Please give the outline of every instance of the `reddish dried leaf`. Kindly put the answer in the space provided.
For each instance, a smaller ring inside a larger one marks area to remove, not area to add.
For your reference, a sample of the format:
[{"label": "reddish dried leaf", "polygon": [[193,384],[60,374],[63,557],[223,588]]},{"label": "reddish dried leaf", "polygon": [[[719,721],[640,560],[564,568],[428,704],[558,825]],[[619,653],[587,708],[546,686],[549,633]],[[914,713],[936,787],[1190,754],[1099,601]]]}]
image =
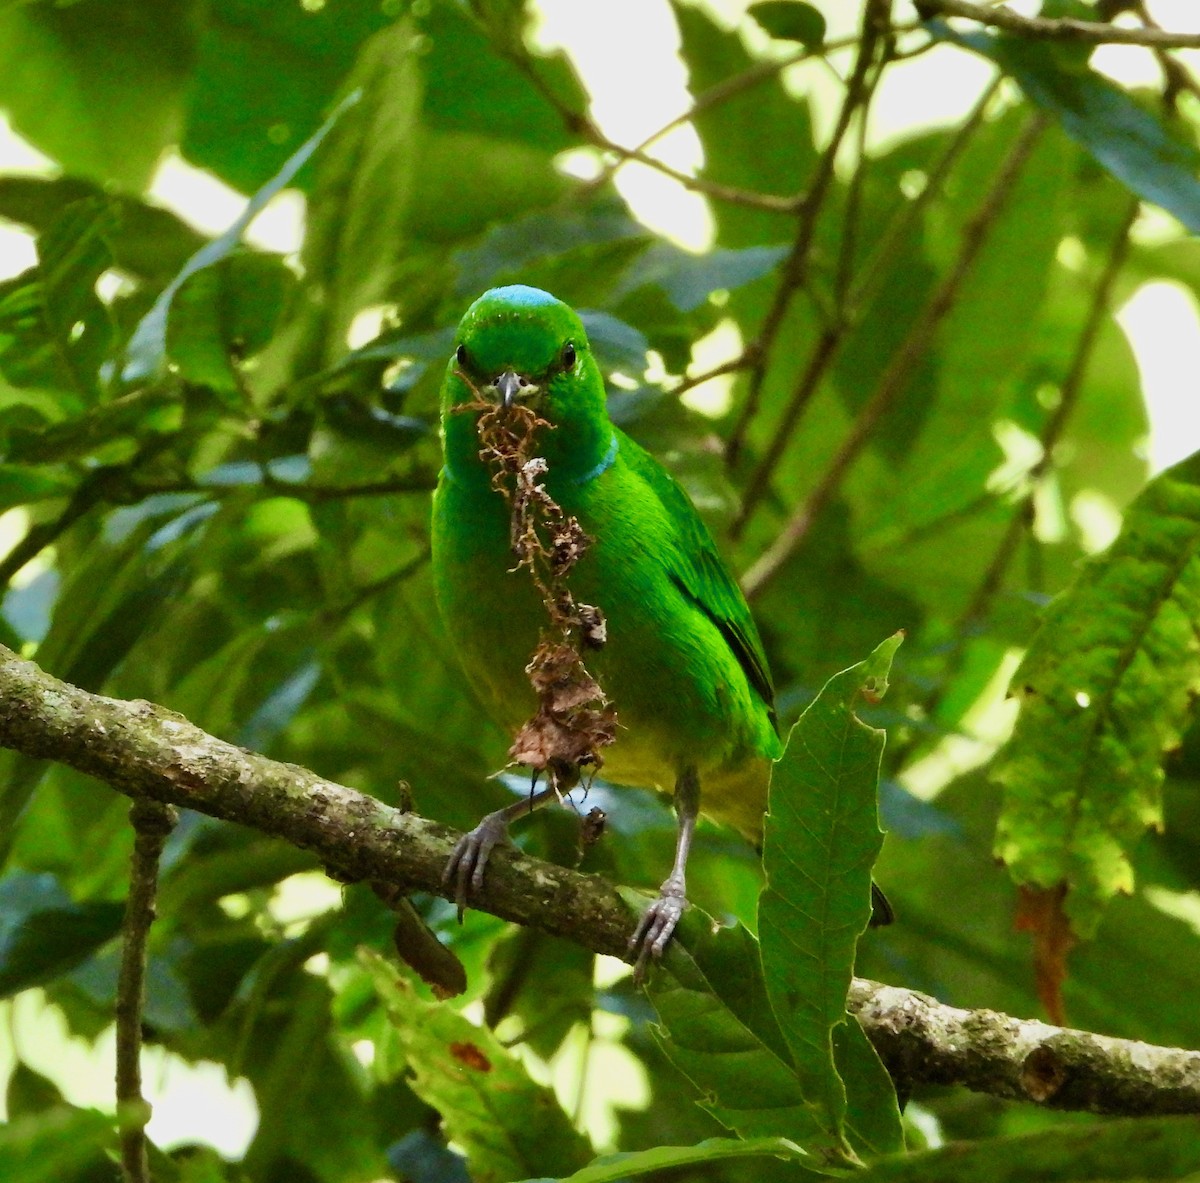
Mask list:
[{"label": "reddish dried leaf", "polygon": [[1016,924],[1017,930],[1029,932],[1033,937],[1036,984],[1039,997],[1051,1021],[1060,1026],[1067,1025],[1062,991],[1067,975],[1067,958],[1077,939],[1063,908],[1067,889],[1064,883],[1050,889],[1020,888]]}]

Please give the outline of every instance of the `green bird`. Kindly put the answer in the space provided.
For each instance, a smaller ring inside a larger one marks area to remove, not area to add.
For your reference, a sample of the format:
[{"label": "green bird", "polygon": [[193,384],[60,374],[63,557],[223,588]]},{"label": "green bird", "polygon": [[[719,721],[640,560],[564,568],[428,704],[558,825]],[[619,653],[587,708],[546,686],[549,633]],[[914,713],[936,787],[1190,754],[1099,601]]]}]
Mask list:
[{"label": "green bird", "polygon": [[[661,956],[686,905],[686,864],[698,813],[734,827],[756,844],[760,842],[772,762],[782,754],[768,662],[748,604],[686,493],[656,460],[612,423],[607,412],[604,382],[581,321],[569,306],[540,289],[517,285],[487,290],[463,316],[442,386],[441,410],[444,462],[434,499],[432,537],[435,590],[443,617],[466,672],[501,725],[513,731],[532,715],[537,704],[525,668],[547,623],[546,609],[526,571],[514,570],[509,506],[492,485],[492,472],[480,456],[476,411],[458,410],[478,397],[499,403],[523,402],[551,425],[540,434],[536,451],[547,461],[546,491],[594,540],[569,577],[575,600],[600,607],[607,620],[607,643],[586,655],[587,667],[618,711],[617,740],[603,750],[603,777],[610,782],[672,792],[679,825],[674,865],[631,940],[641,970],[649,956]],[[459,844],[446,870],[462,907],[469,888],[480,888],[488,855],[516,817],[555,797],[549,788],[484,818]]]}]

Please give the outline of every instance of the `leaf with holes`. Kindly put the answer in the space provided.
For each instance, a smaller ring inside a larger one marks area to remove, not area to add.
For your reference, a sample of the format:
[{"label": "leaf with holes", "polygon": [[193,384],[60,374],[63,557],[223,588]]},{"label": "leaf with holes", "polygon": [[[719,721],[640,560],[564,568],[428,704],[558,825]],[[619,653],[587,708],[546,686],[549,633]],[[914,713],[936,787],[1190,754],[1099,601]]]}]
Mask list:
[{"label": "leaf with holes", "polygon": [[475,1025],[449,1006],[426,1002],[383,958],[365,951],[359,955],[369,971],[405,1057],[415,1093],[442,1114],[447,1135],[466,1153],[473,1180],[488,1183],[524,1178],[535,1172],[563,1176],[580,1169],[593,1155],[586,1137],[575,1130],[550,1089],[533,1081],[521,1062],[487,1029]]}]

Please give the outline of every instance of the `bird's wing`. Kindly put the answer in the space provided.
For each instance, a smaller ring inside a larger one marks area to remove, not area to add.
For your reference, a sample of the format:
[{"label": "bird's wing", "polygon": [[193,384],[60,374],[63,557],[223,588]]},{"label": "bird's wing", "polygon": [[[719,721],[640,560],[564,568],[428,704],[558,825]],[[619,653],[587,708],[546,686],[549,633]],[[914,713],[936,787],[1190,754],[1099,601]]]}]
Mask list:
[{"label": "bird's wing", "polygon": [[759,633],[744,596],[720,555],[713,539],[687,494],[657,460],[622,432],[619,437],[620,454],[637,475],[649,486],[667,511],[680,534],[679,543],[662,556],[671,579],[713,622],[740,663],[750,683],[762,698],[774,723],[774,688]]}]

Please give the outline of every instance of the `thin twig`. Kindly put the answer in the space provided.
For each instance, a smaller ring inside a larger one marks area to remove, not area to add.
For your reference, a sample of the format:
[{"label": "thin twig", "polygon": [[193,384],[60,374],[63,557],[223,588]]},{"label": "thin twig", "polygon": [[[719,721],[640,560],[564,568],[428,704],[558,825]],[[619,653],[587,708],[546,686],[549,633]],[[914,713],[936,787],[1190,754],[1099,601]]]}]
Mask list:
[{"label": "thin twig", "polygon": [[[252,827],[310,851],[345,880],[385,881],[445,896],[442,872],[457,834],[449,828],[324,779],[300,766],[273,761],[204,733],[180,715],[145,701],[129,702],[91,694],[54,678],[0,645],[0,745],[36,758],[51,758],[101,780],[128,796],[152,798]],[[984,1011],[961,1011],[911,991],[855,978],[848,1003],[884,1059],[904,1082],[953,1083],[997,1096],[1018,1096],[1047,1108],[1135,1114],[1200,1113],[1200,1053],[1104,1037]],[[483,887],[472,897],[475,908],[570,939],[591,951],[626,958],[636,916],[617,888],[606,880],[531,858],[510,846],[495,851]],[[300,960],[312,951],[310,945],[295,951]]]},{"label": "thin twig", "polygon": [[780,277],[774,297],[753,343],[747,346],[745,355],[749,360],[750,376],[746,399],[726,443],[726,462],[731,469],[738,461],[748,430],[759,409],[773,345],[796,292],[806,280],[817,222],[833,179],[837,155],[854,115],[868,92],[868,79],[880,39],[888,28],[891,0],[867,0],[864,9],[858,51],[832,135],[816,164],[807,192],[807,198],[800,211],[792,246],[780,269]]},{"label": "thin twig", "polygon": [[795,214],[804,204],[806,195],[783,196],[763,193],[727,185],[680,171],[638,148],[628,148],[618,144],[607,137],[589,120],[578,120],[576,126],[594,147],[617,154],[621,159],[621,163],[636,162],[658,171],[688,189],[730,204],[781,214]]},{"label": "thin twig", "polygon": [[1029,121],[1002,166],[984,202],[964,228],[958,258],[891,359],[873,395],[856,418],[842,444],[805,502],[793,514],[774,541],[743,576],[742,585],[748,597],[756,596],[777,573],[802,542],[816,517],[822,512],[872,436],[877,425],[905,388],[915,364],[928,348],[938,328],[954,304],[971,269],[1047,120],[1040,114]]},{"label": "thin twig", "polygon": [[116,1086],[122,1171],[125,1183],[150,1183],[145,1128],[151,1110],[142,1093],[140,1063],[148,933],[154,920],[159,860],[166,840],[177,818],[174,808],[151,798],[135,798],[129,812],[134,831],[134,848],[131,861],[130,882],[123,928],[123,943],[115,1009],[116,1031]]},{"label": "thin twig", "polygon": [[912,201],[904,203],[890,222],[845,303],[842,318],[828,325],[822,333],[783,413],[761,460],[747,481],[740,509],[730,528],[731,537],[738,540],[769,487],[775,471],[821,381],[849,335],[878,295],[883,281],[919,217],[934,197],[942,192],[945,181],[983,121],[984,114],[1001,83],[999,76],[984,92],[930,173],[922,190]]},{"label": "thin twig", "polygon": [[750,363],[743,352],[735,357],[712,367],[698,374],[685,376],[670,392],[672,396],[678,396],[693,388],[715,378],[745,369]]},{"label": "thin twig", "polygon": [[914,0],[919,16],[926,20],[941,16],[955,16],[967,18],[982,24],[1025,36],[1095,45],[1113,43],[1163,49],[1176,48],[1200,48],[1200,33],[1174,33],[1155,28],[1130,28],[1102,22],[1085,21],[1067,17],[1049,18],[1023,16],[1003,5],[990,7],[964,0]]}]

